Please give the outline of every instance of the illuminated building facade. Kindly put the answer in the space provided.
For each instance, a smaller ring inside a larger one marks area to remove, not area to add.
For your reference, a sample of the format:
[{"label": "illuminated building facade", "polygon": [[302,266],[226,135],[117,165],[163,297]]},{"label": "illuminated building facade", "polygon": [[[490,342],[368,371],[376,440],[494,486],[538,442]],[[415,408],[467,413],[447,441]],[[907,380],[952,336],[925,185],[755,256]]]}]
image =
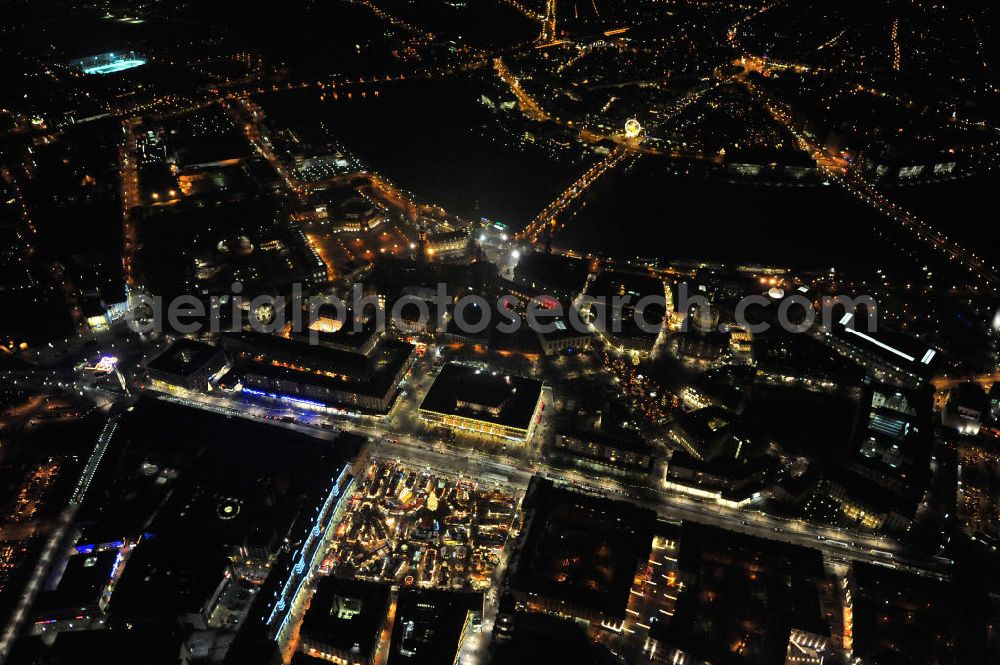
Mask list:
[{"label": "illuminated building facade", "polygon": [[182,338],[171,345],[147,363],[147,374],[154,388],[169,391],[178,388],[194,391],[203,391],[209,388],[209,379],[225,368],[225,356],[220,348],[198,341]]},{"label": "illuminated building facade", "polygon": [[221,343],[234,367],[242,393],[254,396],[286,401],[302,407],[321,411],[334,409],[338,405],[374,413],[387,413],[398,392],[398,387],[412,360],[414,347],[409,344],[390,340],[384,342],[367,355],[256,332],[225,334]]},{"label": "illuminated building facade", "polygon": [[602,468],[611,468],[631,470],[645,473],[651,471],[654,459],[653,450],[641,437],[622,434],[618,436],[606,434],[602,432],[572,432],[556,434],[555,447],[558,451],[573,457],[582,464]]},{"label": "illuminated building facade", "polygon": [[444,366],[432,385],[420,407],[420,415],[427,423],[469,432],[483,436],[518,442],[526,442],[531,436],[544,408],[541,391],[542,381],[523,377],[498,375],[450,362]]},{"label": "illuminated building facade", "polygon": [[429,254],[433,256],[439,256],[464,252],[468,248],[470,236],[468,230],[465,229],[428,235],[426,249]]}]

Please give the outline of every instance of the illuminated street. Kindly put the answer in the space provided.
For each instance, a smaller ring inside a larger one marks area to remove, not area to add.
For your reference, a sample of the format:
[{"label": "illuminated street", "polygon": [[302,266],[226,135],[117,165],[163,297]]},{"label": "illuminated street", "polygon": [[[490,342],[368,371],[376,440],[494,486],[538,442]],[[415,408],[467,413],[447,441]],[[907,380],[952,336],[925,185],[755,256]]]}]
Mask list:
[{"label": "illuminated street", "polygon": [[1000,9],[993,3],[665,0],[347,0],[252,7],[229,0],[209,2],[3,2],[4,85],[0,87],[0,519],[0,664],[275,665],[992,665],[1000,661],[1000,231],[993,212],[1000,168]]}]

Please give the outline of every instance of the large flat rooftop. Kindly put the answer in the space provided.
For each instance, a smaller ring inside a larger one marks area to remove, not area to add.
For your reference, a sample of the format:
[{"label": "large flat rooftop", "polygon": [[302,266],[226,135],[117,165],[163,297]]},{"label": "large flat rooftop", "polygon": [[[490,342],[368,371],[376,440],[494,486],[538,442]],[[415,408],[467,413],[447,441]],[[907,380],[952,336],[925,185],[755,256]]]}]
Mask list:
[{"label": "large flat rooftop", "polygon": [[214,358],[220,353],[220,349],[209,344],[185,338],[181,338],[172,344],[147,363],[149,369],[176,376],[188,376],[197,371]]},{"label": "large flat rooftop", "polygon": [[623,617],[637,570],[649,558],[656,521],[656,513],[624,501],[606,499],[555,486],[552,481],[536,476],[531,481],[522,505],[528,516],[523,545],[513,564],[509,580],[512,589],[591,610],[609,617]]},{"label": "large flat rooftop", "polygon": [[347,651],[355,648],[362,658],[369,658],[378,647],[378,631],[385,621],[388,613],[390,592],[389,585],[358,580],[350,580],[328,576],[320,581],[302,623],[301,632],[304,638]]},{"label": "large flat rooftop", "polygon": [[300,541],[311,531],[315,507],[327,498],[360,448],[361,438],[343,434],[335,441],[320,440],[283,427],[222,415],[157,400],[143,399],[121,418],[77,518],[77,528],[84,533],[79,543],[102,543],[124,538],[137,543],[124,567],[109,606],[110,617],[160,617],[168,621],[178,614],[197,612],[222,579],[235,548],[248,547],[277,553],[284,538]]},{"label": "large flat rooftop", "polygon": [[388,660],[389,665],[439,665],[455,662],[468,612],[483,612],[483,595],[479,593],[454,593],[434,590],[428,591],[403,590],[399,596]]},{"label": "large flat rooftop", "polygon": [[399,372],[409,359],[414,349],[414,345],[394,340],[383,341],[368,355],[325,346],[313,345],[306,342],[262,333],[244,333],[225,335],[222,343],[230,356],[239,359],[237,372],[246,375],[253,374],[362,395],[383,396],[389,391]]},{"label": "large flat rooftop", "polygon": [[698,659],[722,665],[783,665],[792,628],[823,635],[829,634],[830,628],[822,611],[820,589],[824,579],[823,559],[820,551],[757,538],[726,530],[685,522],[681,527],[678,566],[684,589],[679,594],[674,615],[669,622],[657,626],[652,635]]},{"label": "large flat rooftop", "polygon": [[449,363],[444,365],[424,399],[419,409],[439,414],[460,416],[527,430],[541,395],[542,382],[536,379],[495,373],[456,363]]},{"label": "large flat rooftop", "polygon": [[855,653],[866,662],[883,663],[937,663],[955,665],[959,663],[981,665],[995,661],[989,656],[987,644],[992,612],[986,590],[978,576],[963,576],[947,583],[901,571],[855,562],[849,578],[853,602],[853,642]]}]

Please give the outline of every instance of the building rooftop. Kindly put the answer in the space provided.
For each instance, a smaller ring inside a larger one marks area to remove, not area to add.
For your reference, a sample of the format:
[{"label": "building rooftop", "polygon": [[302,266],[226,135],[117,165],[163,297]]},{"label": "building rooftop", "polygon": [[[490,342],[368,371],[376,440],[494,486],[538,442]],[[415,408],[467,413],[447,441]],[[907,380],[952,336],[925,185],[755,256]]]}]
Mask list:
[{"label": "building rooftop", "polygon": [[855,424],[853,443],[855,451],[850,461],[855,465],[867,469],[868,473],[890,479],[901,487],[923,488],[929,478],[933,439],[933,428],[931,420],[932,398],[930,391],[913,391],[874,382],[867,381]]},{"label": "building rooftop", "polygon": [[722,665],[783,665],[792,628],[828,636],[830,629],[822,611],[820,591],[824,578],[823,558],[819,551],[749,536],[717,528],[685,522],[682,526],[679,540],[678,567],[685,589],[679,594],[674,616],[669,622],[656,623],[652,635],[698,659]]},{"label": "building rooftop", "polygon": [[313,325],[313,329],[296,331],[291,332],[291,338],[296,341],[309,343],[310,339],[315,338],[319,345],[347,352],[366,354],[366,350],[374,343],[376,337],[381,334],[374,317],[359,321],[355,326],[354,312],[346,310],[341,321],[332,307],[328,308],[320,307],[319,312],[319,320]]},{"label": "building rooftop", "polygon": [[44,663],[48,665],[88,665],[100,663],[128,663],[132,665],[178,665],[185,650],[185,637],[180,629],[174,626],[151,627],[147,626],[121,626],[100,630],[63,631],[56,634],[54,643],[50,643],[50,636],[43,642],[40,636],[24,637],[19,640],[5,662],[14,663]]},{"label": "building rooftop", "polygon": [[669,463],[669,468],[681,468],[692,473],[707,474],[733,482],[737,482],[749,479],[754,476],[758,476],[775,466],[775,459],[769,456],[741,457],[737,458],[725,456],[703,461],[683,450],[677,450],[672,453]]},{"label": "building rooftop", "polygon": [[181,338],[148,362],[146,367],[161,372],[177,376],[188,376],[196,372],[203,367],[220,353],[220,348],[205,343],[185,338]]},{"label": "building rooftop", "polygon": [[154,537],[137,546],[131,555],[112,597],[109,612],[113,617],[169,620],[176,615],[195,614],[201,612],[223,579],[230,562],[226,548],[199,546],[196,542],[163,537]]},{"label": "building rooftop", "polygon": [[322,387],[365,395],[381,396],[386,394],[399,371],[413,353],[414,345],[394,340],[384,340],[368,355],[325,346],[312,345],[304,341],[287,339],[279,336],[253,332],[244,332],[224,335],[223,345],[231,355],[244,354],[250,357],[240,362],[242,375],[259,374]]},{"label": "building rooftop", "polygon": [[865,317],[856,317],[848,312],[832,324],[832,334],[837,338],[879,358],[882,362],[905,370],[919,376],[930,376],[940,360],[940,354],[937,349],[928,346],[917,339],[883,328],[873,332],[867,331]]},{"label": "building rooftop", "polygon": [[359,659],[368,659],[378,647],[378,631],[386,619],[389,607],[390,590],[388,584],[328,577],[320,581],[302,623],[301,633],[304,638],[317,641],[345,651],[357,653]]},{"label": "building rooftop", "polygon": [[272,551],[285,536],[294,542],[309,532],[315,505],[321,503],[360,447],[360,438],[343,434],[336,446],[288,429],[154,400],[142,400],[122,417],[76,519],[85,543],[99,543],[124,538],[138,542],[125,564],[109,606],[110,617],[170,617],[179,613],[198,612],[222,579],[232,553],[245,545],[260,545]]},{"label": "building rooftop", "polygon": [[558,298],[583,290],[589,271],[589,262],[583,259],[556,254],[540,252],[527,252],[519,259],[514,271],[514,279],[522,284]]},{"label": "building rooftop", "polygon": [[983,665],[993,661],[987,653],[988,623],[991,613],[985,589],[978,580],[974,582],[959,580],[943,582],[901,571],[855,562],[849,577],[853,603],[853,643],[855,654],[866,662],[881,663],[936,663],[952,665],[965,664]]},{"label": "building rooftop", "polygon": [[102,551],[76,554],[70,557],[55,589],[43,591],[36,607],[35,614],[41,620],[52,618],[59,618],[66,612],[71,619],[85,609],[89,610],[96,608],[103,592],[109,583],[119,555],[119,549],[113,548]]},{"label": "building rooftop", "polygon": [[447,415],[458,415],[527,430],[541,395],[542,382],[536,379],[492,373],[456,363],[444,364],[419,409]]},{"label": "building rooftop", "polygon": [[547,328],[546,330],[538,330],[537,333],[540,338],[545,341],[555,341],[567,339],[574,339],[582,337],[588,337],[592,335],[585,323],[575,321],[569,316],[548,316],[541,312],[538,316],[539,324]]},{"label": "building rooftop", "polygon": [[690,454],[702,460],[708,460],[720,457],[741,458],[749,456],[754,452],[749,438],[743,432],[739,417],[730,411],[721,407],[710,406],[680,415],[671,425],[671,434],[678,439]]},{"label": "building rooftop", "polygon": [[399,595],[388,660],[389,665],[411,664],[436,665],[455,662],[469,612],[483,612],[483,595],[479,593],[454,593],[439,591],[424,591],[402,590]]},{"label": "building rooftop", "polygon": [[513,589],[561,601],[611,617],[623,617],[637,569],[649,558],[656,521],[656,513],[630,503],[593,496],[555,486],[552,481],[536,476],[530,482],[522,507],[529,514],[523,544],[512,565],[508,582]]},{"label": "building rooftop", "polygon": [[580,440],[614,448],[617,450],[652,455],[657,449],[638,433],[618,428],[604,427],[600,429],[585,429],[573,427],[568,427],[558,432],[564,436],[576,438]]},{"label": "building rooftop", "polygon": [[498,665],[523,665],[527,663],[572,663],[576,665],[609,665],[622,662],[615,658],[607,647],[590,639],[582,625],[572,620],[536,613],[519,616],[514,624],[511,640],[499,641],[491,652],[491,663]]},{"label": "building rooftop", "polygon": [[612,296],[631,296],[631,304],[635,304],[639,299],[647,295],[658,296],[665,296],[664,283],[659,279],[646,274],[605,270],[598,275],[588,288],[588,294],[597,297],[606,297],[610,306]]}]

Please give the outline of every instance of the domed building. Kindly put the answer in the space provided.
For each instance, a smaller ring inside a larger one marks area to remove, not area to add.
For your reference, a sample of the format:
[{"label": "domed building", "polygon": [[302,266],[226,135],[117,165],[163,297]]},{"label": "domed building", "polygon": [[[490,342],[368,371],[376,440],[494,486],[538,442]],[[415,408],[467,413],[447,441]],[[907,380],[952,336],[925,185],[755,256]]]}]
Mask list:
[{"label": "domed building", "polygon": [[332,220],[338,231],[347,232],[366,232],[376,227],[383,222],[385,218],[382,210],[373,202],[359,195],[354,195],[343,200]]}]

